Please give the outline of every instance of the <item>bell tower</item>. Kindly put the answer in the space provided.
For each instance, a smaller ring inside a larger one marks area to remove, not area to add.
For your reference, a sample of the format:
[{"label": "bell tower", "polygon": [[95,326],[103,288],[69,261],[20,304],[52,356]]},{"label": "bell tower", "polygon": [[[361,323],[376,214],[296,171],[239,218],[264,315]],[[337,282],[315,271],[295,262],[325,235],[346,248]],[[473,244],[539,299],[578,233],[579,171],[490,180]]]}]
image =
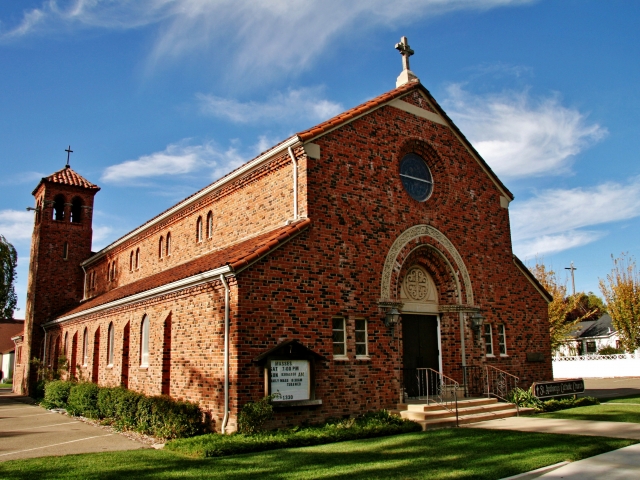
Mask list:
[{"label": "bell tower", "polygon": [[[23,346],[22,382],[14,387],[18,393],[29,394],[36,385],[36,369],[30,366],[30,360],[36,358],[43,359],[44,349],[44,333],[41,325],[79,304],[83,298],[84,288],[84,274],[80,264],[91,255],[92,233],[92,218],[94,197],[100,188],[86,180],[70,167],[68,156],[66,167],[41,180],[32,193],[35,198],[35,212],[34,227],[32,236]],[[66,152],[71,153],[70,147]]]}]

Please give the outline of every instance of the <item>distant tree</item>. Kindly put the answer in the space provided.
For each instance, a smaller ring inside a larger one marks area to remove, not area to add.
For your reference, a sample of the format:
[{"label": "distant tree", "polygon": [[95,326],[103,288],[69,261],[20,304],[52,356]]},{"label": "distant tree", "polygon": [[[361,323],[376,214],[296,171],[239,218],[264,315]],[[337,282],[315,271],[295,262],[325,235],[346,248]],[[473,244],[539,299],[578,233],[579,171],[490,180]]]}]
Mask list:
[{"label": "distant tree", "polygon": [[581,306],[581,300],[583,296],[588,297],[588,295],[581,293],[571,296],[567,296],[567,289],[566,284],[561,284],[558,280],[555,272],[537,260],[535,267],[529,269],[546,290],[552,295],[553,299],[549,304],[548,309],[550,338],[552,351],[556,351],[566,340],[575,325],[581,321],[595,316],[597,312],[595,308],[575,316],[569,316],[574,312],[580,312]]},{"label": "distant tree", "polygon": [[5,237],[0,234],[0,318],[13,318],[13,314],[16,306],[17,300],[14,285],[17,275],[16,269],[17,265],[17,253],[13,245],[6,241]]},{"label": "distant tree", "polygon": [[603,314],[607,312],[604,300],[600,297],[592,292],[585,293],[583,292],[575,293],[577,304],[577,308],[568,313],[567,321],[573,321],[579,318],[584,319],[585,315],[590,314],[588,319],[595,319],[600,318]]},{"label": "distant tree", "polygon": [[604,279],[600,279],[600,288],[606,301],[608,312],[612,319],[612,323],[618,332],[622,347],[628,352],[632,352],[640,346],[640,275],[633,257],[623,253],[619,259],[612,256],[613,266],[611,273]]}]

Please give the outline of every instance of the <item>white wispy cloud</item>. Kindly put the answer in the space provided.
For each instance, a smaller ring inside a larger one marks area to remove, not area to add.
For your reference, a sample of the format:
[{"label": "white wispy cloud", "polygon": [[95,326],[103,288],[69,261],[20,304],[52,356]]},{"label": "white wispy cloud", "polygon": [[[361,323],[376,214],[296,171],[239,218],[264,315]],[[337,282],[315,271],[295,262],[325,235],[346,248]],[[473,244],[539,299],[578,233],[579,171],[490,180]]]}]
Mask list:
[{"label": "white wispy cloud", "polygon": [[9,40],[35,33],[83,28],[129,29],[149,25],[157,26],[157,36],[151,55],[152,62],[167,58],[179,58],[191,50],[212,51],[221,58],[230,58],[233,70],[247,73],[260,72],[262,77],[304,68],[342,34],[378,26],[392,27],[399,22],[406,23],[456,10],[484,10],[499,7],[528,4],[536,0],[400,0],[392,2],[385,0],[264,0],[260,1],[240,0],[45,0],[41,6],[24,12],[22,20],[0,34],[0,39]]},{"label": "white wispy cloud", "polygon": [[640,176],[626,184],[608,182],[590,188],[556,189],[541,191],[528,200],[513,203],[510,213],[514,251],[523,258],[531,258],[537,255],[549,254],[588,244],[606,235],[607,231],[593,230],[596,226],[630,219],[640,216]]},{"label": "white wispy cloud", "polygon": [[5,210],[0,210],[0,234],[3,235],[11,244],[23,243],[31,240],[34,222],[34,212],[7,209]]},{"label": "white wispy cloud", "polygon": [[569,171],[574,156],[594,142],[598,141],[607,134],[606,129],[595,123],[588,123],[585,115],[577,110],[563,106],[557,97],[532,99],[527,92],[507,92],[489,95],[475,95],[465,91],[459,83],[448,87],[448,96],[443,103],[452,118],[498,175],[508,178],[561,174]]},{"label": "white wispy cloud", "polygon": [[93,225],[92,246],[92,250],[97,251],[101,249],[110,243],[114,236],[114,228],[110,226],[104,225]]},{"label": "white wispy cloud", "polygon": [[224,118],[236,123],[249,123],[289,121],[295,122],[304,119],[316,121],[323,121],[345,110],[341,104],[321,98],[322,87],[309,87],[311,88],[291,89],[284,93],[278,93],[264,102],[240,102],[236,100],[203,94],[197,94],[201,112],[208,115]]},{"label": "white wispy cloud", "polygon": [[175,144],[168,145],[163,151],[156,152],[131,160],[107,167],[104,171],[101,178],[105,183],[120,184],[131,184],[146,185],[148,180],[153,178],[170,176],[175,177],[204,172],[213,179],[218,178],[239,166],[274,143],[269,143],[266,137],[262,136],[257,139],[257,144],[244,148],[238,140],[232,140],[228,148],[221,148],[214,142],[208,142],[198,145],[191,145],[189,138]]},{"label": "white wispy cloud", "polygon": [[0,181],[0,185],[26,184],[30,184],[38,181],[47,175],[39,172],[29,171],[26,172],[21,172],[4,176]]}]

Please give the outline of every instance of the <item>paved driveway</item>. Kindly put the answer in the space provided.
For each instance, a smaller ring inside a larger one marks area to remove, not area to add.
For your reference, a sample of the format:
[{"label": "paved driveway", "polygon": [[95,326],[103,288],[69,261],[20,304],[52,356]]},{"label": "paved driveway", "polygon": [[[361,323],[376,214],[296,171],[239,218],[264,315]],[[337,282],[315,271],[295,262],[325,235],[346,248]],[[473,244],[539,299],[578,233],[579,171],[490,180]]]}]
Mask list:
[{"label": "paved driveway", "polygon": [[121,435],[80,421],[62,414],[54,413],[33,404],[30,399],[12,394],[9,389],[0,389],[0,461],[55,455],[63,455],[79,453],[88,453],[146,448],[146,446]]},{"label": "paved driveway", "polygon": [[584,379],[585,387],[585,395],[593,396],[597,398],[604,399],[610,397],[633,395],[640,395],[640,377],[628,377],[626,378],[619,377],[615,378],[588,378]]}]

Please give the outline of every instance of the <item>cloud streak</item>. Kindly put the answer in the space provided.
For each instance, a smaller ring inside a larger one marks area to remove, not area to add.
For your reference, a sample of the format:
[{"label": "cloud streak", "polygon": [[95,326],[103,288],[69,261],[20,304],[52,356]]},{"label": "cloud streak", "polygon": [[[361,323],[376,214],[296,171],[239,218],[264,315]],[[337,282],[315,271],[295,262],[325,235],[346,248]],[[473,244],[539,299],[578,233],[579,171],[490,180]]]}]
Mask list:
[{"label": "cloud streak", "polygon": [[601,238],[606,235],[605,231],[593,230],[593,227],[619,221],[627,220],[640,216],[640,176],[625,184],[610,182],[604,183],[591,188],[557,189],[546,190],[523,202],[514,202],[511,211],[512,236],[516,253],[524,258],[553,253],[588,244]]},{"label": "cloud streak", "polygon": [[201,112],[205,114],[229,120],[235,123],[260,123],[265,121],[272,122],[295,122],[303,119],[321,122],[345,110],[341,104],[321,98],[321,87],[313,87],[311,88],[291,89],[284,93],[279,93],[264,102],[240,102],[234,99],[230,99],[204,94],[197,94]]},{"label": "cloud streak", "polygon": [[391,3],[386,0],[263,0],[259,2],[248,0],[47,0],[38,8],[25,11],[21,21],[0,34],[0,40],[12,40],[33,34],[55,31],[93,28],[126,29],[155,26],[156,40],[150,56],[153,63],[169,58],[179,58],[189,51],[215,51],[217,58],[231,58],[232,70],[248,74],[260,72],[262,78],[305,68],[334,41],[342,34],[359,29],[369,29],[379,25],[391,27],[400,22],[435,16],[457,10],[480,10],[531,3],[536,0],[399,0]]},{"label": "cloud streak", "polygon": [[483,96],[467,93],[458,83],[448,87],[448,96],[443,103],[449,114],[471,141],[478,151],[498,175],[508,178],[564,174],[570,171],[573,157],[585,148],[603,138],[607,133],[606,129],[595,123],[588,123],[584,114],[575,109],[562,106],[556,97],[532,100],[527,92],[495,94]]},{"label": "cloud streak", "polygon": [[34,222],[34,213],[32,212],[6,209],[7,210],[0,210],[0,233],[12,244],[23,243],[31,240]]}]

